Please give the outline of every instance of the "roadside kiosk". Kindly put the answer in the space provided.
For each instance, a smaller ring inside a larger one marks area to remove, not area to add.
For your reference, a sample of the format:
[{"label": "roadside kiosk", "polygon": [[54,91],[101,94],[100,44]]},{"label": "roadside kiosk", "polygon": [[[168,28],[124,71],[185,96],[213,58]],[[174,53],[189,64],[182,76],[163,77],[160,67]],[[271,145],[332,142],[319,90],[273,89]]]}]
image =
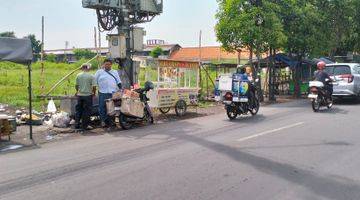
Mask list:
[{"label": "roadside kiosk", "polygon": [[145,80],[153,82],[155,86],[154,90],[149,91],[148,96],[150,100],[149,104],[151,108],[159,109],[161,113],[166,114],[173,108],[178,116],[184,116],[189,106],[198,106],[198,99],[200,88],[199,89],[200,71],[200,66],[199,62],[189,61],[181,61],[165,59],[152,59],[147,61],[147,65],[145,69]]}]

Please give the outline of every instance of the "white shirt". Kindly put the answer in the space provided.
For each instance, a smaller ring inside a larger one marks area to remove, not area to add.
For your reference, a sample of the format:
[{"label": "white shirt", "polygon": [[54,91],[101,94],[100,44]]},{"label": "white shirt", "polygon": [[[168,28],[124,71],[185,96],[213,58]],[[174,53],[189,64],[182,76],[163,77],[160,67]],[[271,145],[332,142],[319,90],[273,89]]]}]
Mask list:
[{"label": "white shirt", "polygon": [[[95,75],[95,80],[98,86],[99,90],[100,93],[104,93],[111,94],[117,92],[119,89],[117,85],[122,82],[117,71],[115,70],[111,70],[107,72],[103,69],[101,69],[97,71]],[[113,76],[109,75],[112,74]],[[115,76],[115,80],[114,78]]]}]

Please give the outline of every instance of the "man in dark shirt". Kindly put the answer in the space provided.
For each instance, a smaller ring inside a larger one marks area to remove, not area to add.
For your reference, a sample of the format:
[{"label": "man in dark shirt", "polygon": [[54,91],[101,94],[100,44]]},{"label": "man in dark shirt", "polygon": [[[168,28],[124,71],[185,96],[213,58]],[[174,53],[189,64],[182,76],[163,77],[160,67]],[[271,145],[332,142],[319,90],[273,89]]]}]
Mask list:
[{"label": "man in dark shirt", "polygon": [[329,80],[331,82],[332,79],[330,77],[328,73],[324,71],[325,67],[326,67],[326,63],[321,61],[317,65],[317,70],[314,75],[315,75],[315,80],[318,81],[322,82],[324,85],[324,89],[328,91],[328,95],[330,95],[331,96],[333,92],[333,88],[331,84],[329,84]]}]

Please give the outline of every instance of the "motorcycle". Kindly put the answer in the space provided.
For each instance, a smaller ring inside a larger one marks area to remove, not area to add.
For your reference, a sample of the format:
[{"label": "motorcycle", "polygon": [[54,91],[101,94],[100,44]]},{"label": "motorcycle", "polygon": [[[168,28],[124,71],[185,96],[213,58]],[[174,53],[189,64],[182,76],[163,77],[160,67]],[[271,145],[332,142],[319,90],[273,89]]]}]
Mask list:
[{"label": "motorcycle", "polygon": [[[312,103],[312,108],[314,112],[318,112],[319,111],[321,107],[326,107],[329,109],[331,109],[333,105],[333,99],[331,95],[329,93],[324,87],[325,87],[324,83],[319,81],[310,81],[309,84],[310,91],[308,96],[309,100],[310,98]],[[329,84],[333,84],[330,79],[325,81]]]},{"label": "motorcycle", "polygon": [[121,108],[122,102],[120,101],[124,101],[124,99],[120,99],[115,102],[115,110],[119,112],[117,115],[119,118],[119,123],[121,127],[125,130],[128,130],[132,128],[135,124],[140,122],[144,122],[147,124],[153,124],[154,120],[152,112],[148,103],[149,99],[146,94],[147,94],[147,92],[153,89],[154,89],[154,87],[153,83],[149,81],[145,83],[145,87],[143,88],[138,89],[134,90],[139,94],[140,101],[141,106],[144,107],[143,116],[139,117],[133,116],[125,113],[121,111]]},{"label": "motorcycle", "polygon": [[250,112],[252,116],[256,115],[258,112],[260,108],[260,103],[259,99],[257,95],[257,88],[250,83],[249,81],[245,81],[233,80],[233,88],[231,92],[226,92],[223,98],[223,102],[225,105],[226,112],[229,119],[232,120],[236,119],[238,115],[246,115]]}]

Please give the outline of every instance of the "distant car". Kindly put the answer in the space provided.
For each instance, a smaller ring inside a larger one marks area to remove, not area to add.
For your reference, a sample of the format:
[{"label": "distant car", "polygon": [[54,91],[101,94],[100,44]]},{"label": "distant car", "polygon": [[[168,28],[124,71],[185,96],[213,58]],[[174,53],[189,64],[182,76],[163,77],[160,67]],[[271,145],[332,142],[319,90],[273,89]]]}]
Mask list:
[{"label": "distant car", "polygon": [[356,98],[360,97],[360,64],[354,63],[333,63],[335,64],[330,64],[326,65],[326,69],[325,70],[335,82],[333,88],[334,89],[333,96],[336,97],[342,98],[343,97],[351,97]]}]

